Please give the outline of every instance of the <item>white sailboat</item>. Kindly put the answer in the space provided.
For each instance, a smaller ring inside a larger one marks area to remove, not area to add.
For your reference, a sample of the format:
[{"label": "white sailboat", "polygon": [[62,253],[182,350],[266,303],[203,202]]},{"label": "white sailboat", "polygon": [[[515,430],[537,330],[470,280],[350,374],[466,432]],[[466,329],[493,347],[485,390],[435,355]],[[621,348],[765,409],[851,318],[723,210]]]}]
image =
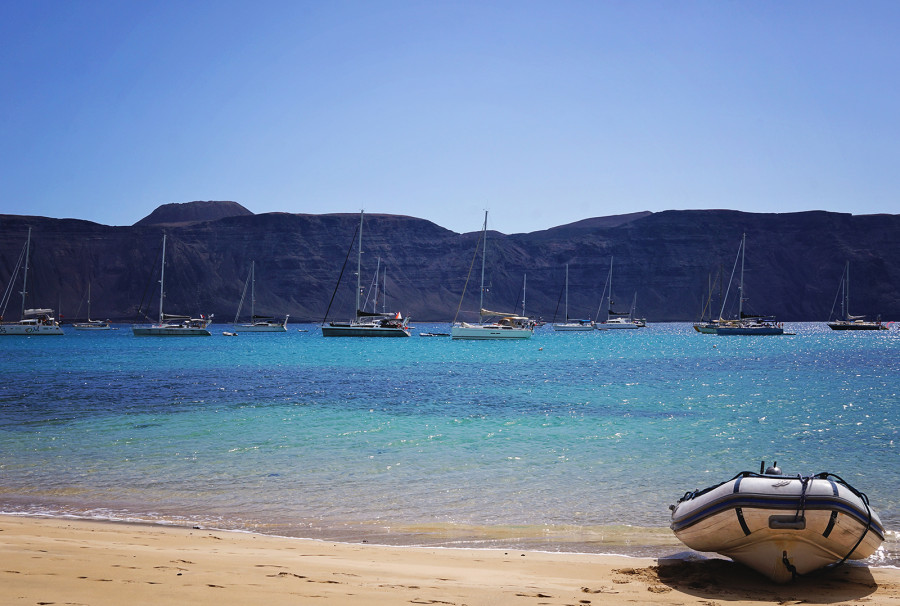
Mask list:
[{"label": "white sailboat", "polygon": [[163,310],[165,294],[165,261],[166,235],[163,234],[162,246],[160,284],[159,317],[158,323],[148,326],[132,326],[133,336],[177,336],[181,337],[194,336],[212,336],[207,327],[211,321],[212,317],[191,318],[190,316],[166,315]]},{"label": "white sailboat", "polygon": [[[0,308],[0,336],[30,336],[63,335],[64,333],[58,322],[53,316],[53,309],[41,308],[26,309],[27,282],[30,256],[31,227],[29,227],[26,242],[3,296]],[[22,297],[21,318],[18,322],[2,322],[7,306],[15,288],[14,284],[20,267],[23,269],[22,289],[20,293]]]},{"label": "white sailboat", "polygon": [[[360,305],[361,283],[362,233],[364,212],[361,210],[358,234],[358,252],[356,290],[356,314],[354,319],[345,322],[333,321],[321,326],[323,337],[409,337],[408,317],[404,318],[400,312],[390,313],[364,312]],[[330,304],[325,316],[330,310]]]},{"label": "white sailboat", "polygon": [[[233,328],[235,332],[286,332],[286,326],[290,315],[286,315],[283,321],[279,322],[270,316],[257,316],[255,313],[255,261],[251,261],[251,268],[247,278],[237,312],[236,313]],[[247,291],[248,284],[251,292],[250,300],[251,314],[249,323],[242,324],[238,324],[238,322]]]},{"label": "white sailboat", "polygon": [[874,331],[887,330],[888,326],[880,321],[880,317],[875,321],[866,321],[864,315],[854,316],[849,313],[849,286],[850,268],[849,261],[847,261],[844,272],[841,279],[839,291],[841,296],[841,319],[828,322],[827,325],[833,330],[859,330]]},{"label": "white sailboat", "polygon": [[87,310],[88,320],[84,322],[73,323],[73,328],[77,330],[99,331],[104,330],[111,330],[112,328],[109,321],[93,320],[91,318],[91,285],[89,281],[87,295]]},{"label": "white sailboat", "polygon": [[565,322],[552,324],[553,330],[570,332],[575,331],[594,331],[594,322],[590,320],[580,319],[570,319],[568,315],[568,298],[569,264],[565,265],[565,303],[564,307],[565,311]]},{"label": "white sailboat", "polygon": [[[613,258],[610,259],[610,267],[607,281],[609,296],[608,295],[607,317],[606,321],[596,323],[595,327],[600,330],[617,329],[637,329],[645,326],[645,322],[641,320],[635,320],[633,316],[636,299],[636,294],[629,312],[615,312],[612,308],[614,303],[612,295]],[[603,297],[601,295],[601,306]]]},{"label": "white sailboat", "polygon": [[[474,324],[463,322],[457,323],[455,318],[451,330],[451,338],[455,340],[485,340],[508,339],[527,339],[533,335],[534,327],[534,322],[527,317],[486,310],[484,306],[484,277],[485,269],[487,212],[486,210],[481,240],[483,242],[482,253],[481,284],[479,306],[480,323]],[[465,293],[465,287],[457,311],[457,318]],[[483,321],[488,317],[499,318],[493,322]],[[476,254],[479,246],[476,242]]]}]

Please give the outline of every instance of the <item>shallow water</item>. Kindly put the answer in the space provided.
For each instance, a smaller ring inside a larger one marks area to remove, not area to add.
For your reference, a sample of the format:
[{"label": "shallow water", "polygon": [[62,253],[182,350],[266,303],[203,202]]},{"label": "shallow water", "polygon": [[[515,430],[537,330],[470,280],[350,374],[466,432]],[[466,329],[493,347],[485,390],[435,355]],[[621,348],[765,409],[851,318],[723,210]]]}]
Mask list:
[{"label": "shallow water", "polygon": [[[788,325],[791,337],[720,337],[696,334],[687,324],[658,324],[639,331],[560,333],[542,327],[529,342],[453,342],[449,338],[323,339],[315,325],[290,325],[289,333],[221,336],[230,326],[215,327],[212,338],[176,339],[135,338],[128,327],[101,334],[68,330],[65,337],[0,338],[0,509],[7,512],[144,520],[250,530],[284,535],[403,544],[511,546],[537,549],[663,555],[684,550],[668,529],[669,507],[684,493],[759,467],[759,460],[777,460],[786,473],[834,472],[867,494],[891,535],[877,562],[898,564],[900,519],[900,466],[898,460],[900,333],[836,333],[819,324]],[[417,325],[418,331],[448,332],[447,325]]]}]

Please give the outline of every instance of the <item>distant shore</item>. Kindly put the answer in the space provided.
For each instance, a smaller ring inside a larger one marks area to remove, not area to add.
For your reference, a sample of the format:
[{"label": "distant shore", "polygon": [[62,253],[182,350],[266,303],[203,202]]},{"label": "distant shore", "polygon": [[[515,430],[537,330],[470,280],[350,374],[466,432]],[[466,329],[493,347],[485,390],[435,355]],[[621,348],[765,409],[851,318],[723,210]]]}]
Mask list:
[{"label": "distant shore", "polygon": [[900,602],[900,569],[847,566],[813,575],[788,585],[774,585],[748,569],[725,560],[663,561],[647,558],[521,551],[391,547],[339,543],[180,527],[0,515],[0,580],[10,604],[81,603],[97,606],[129,603],[242,605],[256,602],[271,606],[302,603],[377,604],[618,604],[709,605],[723,599],[733,606],[767,603],[833,603],[860,600],[881,603]]}]

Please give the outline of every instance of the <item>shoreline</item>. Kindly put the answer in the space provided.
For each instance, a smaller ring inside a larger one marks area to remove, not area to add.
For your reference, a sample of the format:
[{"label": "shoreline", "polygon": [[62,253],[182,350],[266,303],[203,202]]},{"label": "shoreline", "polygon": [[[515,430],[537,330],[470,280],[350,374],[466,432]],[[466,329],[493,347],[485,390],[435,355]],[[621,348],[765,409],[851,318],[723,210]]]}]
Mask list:
[{"label": "shoreline", "polygon": [[395,547],[270,536],[243,531],[224,531],[141,523],[0,515],[0,578],[10,604],[56,603],[121,604],[127,601],[160,604],[206,603],[227,606],[251,603],[288,604],[324,601],[346,604],[442,603],[449,604],[631,604],[635,603],[707,605],[723,599],[733,606],[779,602],[831,603],[858,600],[900,604],[900,569],[852,565],[814,574],[787,585],[775,585],[749,569],[724,559],[661,560],[623,556],[517,550],[432,547]]}]

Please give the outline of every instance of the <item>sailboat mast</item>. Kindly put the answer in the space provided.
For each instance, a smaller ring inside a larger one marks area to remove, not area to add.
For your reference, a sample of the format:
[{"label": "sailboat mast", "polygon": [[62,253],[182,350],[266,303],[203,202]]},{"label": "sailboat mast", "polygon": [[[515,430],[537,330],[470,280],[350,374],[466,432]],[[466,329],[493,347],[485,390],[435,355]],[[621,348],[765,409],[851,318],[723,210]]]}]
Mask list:
[{"label": "sailboat mast", "polygon": [[377,258],[376,272],[374,282],[373,312],[377,314],[377,302],[379,281],[378,279],[380,272],[380,257]]},{"label": "sailboat mast", "polygon": [[567,323],[569,319],[568,314],[568,288],[569,270],[568,272],[569,267],[568,262],[565,267],[566,270],[565,275],[565,320]]},{"label": "sailboat mast", "polygon": [[612,283],[613,267],[613,263],[614,257],[611,255],[609,275],[608,278],[609,287],[608,298],[609,302],[608,306],[607,321],[609,320],[609,315],[612,310],[612,303],[613,305],[612,296]]},{"label": "sailboat mast", "polygon": [[850,319],[849,316],[849,259],[846,263],[845,291],[845,303],[842,303],[842,308],[845,304],[844,315],[845,319]]},{"label": "sailboat mast", "polygon": [[33,229],[29,226],[26,244],[25,261],[23,279],[23,285],[21,293],[22,299],[21,316],[24,320],[26,304],[27,284],[28,265],[29,261],[31,230]]},{"label": "sailboat mast", "polygon": [[741,253],[741,276],[739,288],[739,310],[738,319],[739,321],[743,319],[743,311],[742,313],[744,298],[744,284],[745,250],[746,235],[745,232],[742,236]]},{"label": "sailboat mast", "polygon": [[354,314],[357,318],[359,313],[360,305],[361,279],[361,256],[362,252],[361,248],[362,244],[362,232],[364,211],[361,209],[360,217],[360,221],[358,245],[357,281],[356,294],[356,310]]},{"label": "sailboat mast", "polygon": [[254,322],[255,314],[255,259],[251,263],[251,316],[250,320],[251,324]]},{"label": "sailboat mast", "polygon": [[162,249],[161,271],[160,286],[160,292],[159,315],[159,323],[162,324],[164,319],[163,311],[164,289],[165,256],[166,240],[166,233],[163,234]]},{"label": "sailboat mast", "polygon": [[523,283],[522,306],[522,316],[525,317],[526,286],[527,282],[527,274],[523,274]]},{"label": "sailboat mast", "polygon": [[484,306],[483,302],[484,294],[484,280],[485,268],[486,246],[486,231],[488,212],[486,209],[483,230],[483,244],[482,257],[481,280],[479,315],[481,317]]}]

